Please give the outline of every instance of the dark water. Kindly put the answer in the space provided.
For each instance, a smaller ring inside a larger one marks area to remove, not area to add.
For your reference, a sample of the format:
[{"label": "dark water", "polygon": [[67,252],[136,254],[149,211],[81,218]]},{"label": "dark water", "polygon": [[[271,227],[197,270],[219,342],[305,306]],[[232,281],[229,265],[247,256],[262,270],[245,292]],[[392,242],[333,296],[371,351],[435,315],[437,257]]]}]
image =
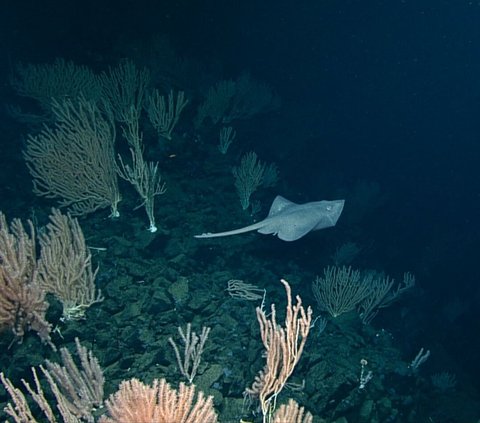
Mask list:
[{"label": "dark water", "polygon": [[[405,271],[415,275],[417,285],[364,326],[355,314],[341,321],[330,317],[324,334],[311,334],[294,378],[307,384],[302,392],[282,392],[280,400],[293,397],[320,421],[378,422],[476,422],[480,417],[479,307],[480,123],[480,3],[475,1],[216,1],[64,1],[23,2],[4,0],[0,11],[1,117],[0,208],[9,218],[36,219],[43,225],[54,202],[34,195],[22,152],[28,135],[36,135],[42,127],[11,114],[6,107],[17,106],[34,113],[39,111],[35,100],[18,92],[10,82],[19,64],[52,64],[58,57],[100,73],[126,59],[152,72],[150,88],[185,90],[189,102],[170,140],[159,141],[144,112],[141,122],[146,158],[157,161],[167,186],[167,194],[157,197],[156,214],[159,233],[146,233],[147,219],[133,188],[122,182],[121,218],[114,223],[104,209],[80,219],[89,246],[107,247],[107,252],[93,252],[93,262],[101,267],[96,281],[106,300],[91,307],[84,321],[62,323],[63,337],[51,336],[58,347],[71,346],[76,335],[92,349],[105,369],[107,395],[115,391],[119,381],[135,376],[147,382],[164,376],[174,386],[180,379],[167,338],[177,335],[176,327],[192,321],[198,333],[202,324],[213,327],[201,371],[215,364],[221,366],[218,376],[202,386],[213,391],[221,421],[239,421],[242,413],[235,414],[225,398],[238,400],[263,364],[253,304],[234,302],[224,292],[228,279],[240,279],[267,289],[267,303],[275,302],[282,310],[285,295],[277,281],[284,276],[315,313],[321,312],[311,292],[311,282],[328,266],[344,263],[362,271],[375,270],[401,281]],[[195,233],[233,229],[263,218],[277,193],[297,203],[345,198],[345,209],[336,227],[313,233],[291,243],[257,233],[212,241],[191,239]],[[220,124],[193,125],[197,111],[210,87],[222,80],[235,80],[246,73],[280,97],[282,103],[230,123],[238,133],[227,154],[220,155],[216,147]],[[280,179],[274,187],[261,189],[251,197],[262,205],[254,217],[240,208],[230,170],[247,151],[254,151],[264,163],[276,163]],[[57,357],[31,332],[7,350],[13,335],[6,329],[2,334],[2,370],[15,382],[29,374],[29,367]],[[371,361],[373,378],[364,389],[358,390],[359,362],[364,357]],[[359,249],[352,260],[335,260],[335,252],[350,242]],[[415,373],[408,366],[422,347],[432,353]],[[431,380],[444,371],[456,379],[452,386],[440,387]],[[56,326],[62,308],[52,299],[47,318]],[[187,297],[168,292],[169,286],[187,279]],[[117,149],[128,158],[128,151],[117,123]],[[260,419],[246,412],[243,419]]]}]

